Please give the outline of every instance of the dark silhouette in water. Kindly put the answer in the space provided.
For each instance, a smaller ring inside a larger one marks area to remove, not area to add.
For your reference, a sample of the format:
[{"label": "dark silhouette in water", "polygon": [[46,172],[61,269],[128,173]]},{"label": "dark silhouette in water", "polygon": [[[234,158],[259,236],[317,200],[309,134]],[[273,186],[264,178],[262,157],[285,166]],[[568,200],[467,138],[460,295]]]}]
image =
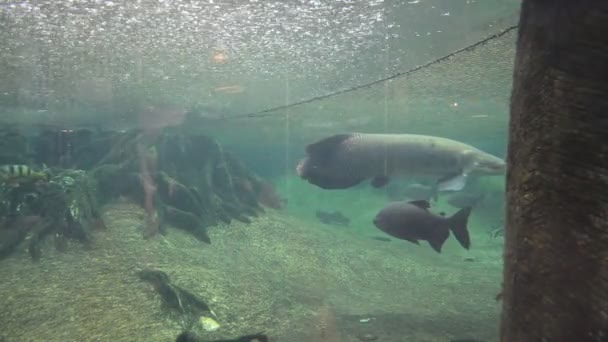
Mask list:
[{"label": "dark silhouette in water", "polygon": [[462,209],[452,216],[448,218],[434,214],[429,211],[430,205],[428,201],[413,201],[409,202],[394,202],[389,204],[377,214],[373,221],[375,226],[386,233],[397,238],[409,241],[416,244],[419,244],[418,240],[426,240],[436,252],[440,253],[442,246],[449,236],[450,229],[460,244],[467,250],[470,246],[470,240],[467,225],[469,215],[471,211],[470,207]]},{"label": "dark silhouette in water", "polygon": [[337,225],[346,226],[350,225],[350,219],[342,214],[342,213],[338,211],[332,212],[328,212],[317,210],[316,215],[320,222],[330,225]]},{"label": "dark silhouette in water", "polygon": [[177,336],[176,342],[268,342],[269,340],[267,335],[259,333],[257,334],[242,336],[235,339],[210,340],[204,340],[197,336],[191,332],[186,331]]}]

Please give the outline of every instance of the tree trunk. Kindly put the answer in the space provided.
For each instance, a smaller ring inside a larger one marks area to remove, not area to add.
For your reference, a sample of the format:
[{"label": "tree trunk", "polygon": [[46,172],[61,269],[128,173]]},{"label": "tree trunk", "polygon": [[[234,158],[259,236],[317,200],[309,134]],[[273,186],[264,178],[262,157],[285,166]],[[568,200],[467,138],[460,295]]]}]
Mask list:
[{"label": "tree trunk", "polygon": [[608,1],[592,0],[523,0],[521,15],[512,95],[507,180],[507,218],[501,340],[506,342],[549,341],[608,341]]}]

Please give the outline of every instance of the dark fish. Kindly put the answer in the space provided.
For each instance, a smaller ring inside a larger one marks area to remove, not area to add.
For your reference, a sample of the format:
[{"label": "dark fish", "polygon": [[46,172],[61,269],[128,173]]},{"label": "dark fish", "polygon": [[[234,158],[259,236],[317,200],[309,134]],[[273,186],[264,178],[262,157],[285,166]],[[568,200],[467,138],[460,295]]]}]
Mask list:
[{"label": "dark fish", "polygon": [[465,249],[469,249],[470,245],[470,238],[467,228],[468,218],[471,211],[470,207],[462,209],[452,216],[447,218],[441,215],[434,214],[429,211],[430,205],[427,201],[413,201],[409,202],[395,202],[391,203],[381,210],[376,216],[373,221],[375,226],[386,233],[394,237],[412,242],[412,243],[419,244],[418,240],[426,240],[434,250],[440,253],[442,246],[449,236],[450,229],[458,241]]},{"label": "dark fish", "polygon": [[390,178],[403,176],[428,178],[437,182],[438,191],[450,190],[454,191],[463,189],[468,176],[477,176],[503,174],[505,170],[505,161],[462,142],[431,136],[407,134],[375,134],[352,133],[335,135],[306,146],[306,157],[298,163],[296,169],[298,176],[323,189],[343,189],[352,187],[370,178],[372,186],[381,187],[388,183]]},{"label": "dark fish", "polygon": [[350,219],[342,214],[342,213],[338,211],[332,212],[327,212],[316,210],[316,217],[323,223],[331,225],[337,225],[348,226],[350,223]]},{"label": "dark fish", "polygon": [[267,335],[259,333],[257,334],[242,336],[235,339],[223,340],[204,340],[197,336],[191,332],[183,332],[176,338],[176,342],[268,342],[269,340]]},{"label": "dark fish", "polygon": [[481,203],[484,197],[484,194],[478,194],[462,192],[451,194],[447,200],[447,202],[452,206],[458,208],[475,207]]},{"label": "dark fish", "polygon": [[424,200],[428,201],[432,199],[436,201],[437,199],[437,187],[430,186],[416,183],[410,184],[403,190],[403,195],[407,198],[411,200]]}]

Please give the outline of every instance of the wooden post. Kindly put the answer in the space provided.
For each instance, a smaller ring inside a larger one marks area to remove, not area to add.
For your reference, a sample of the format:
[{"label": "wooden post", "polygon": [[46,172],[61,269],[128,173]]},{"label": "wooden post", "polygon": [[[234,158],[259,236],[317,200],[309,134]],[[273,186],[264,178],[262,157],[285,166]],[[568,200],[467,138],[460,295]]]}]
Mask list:
[{"label": "wooden post", "polygon": [[512,94],[507,180],[507,215],[501,342],[563,341],[608,341],[608,1],[592,0],[524,0],[522,6]]}]

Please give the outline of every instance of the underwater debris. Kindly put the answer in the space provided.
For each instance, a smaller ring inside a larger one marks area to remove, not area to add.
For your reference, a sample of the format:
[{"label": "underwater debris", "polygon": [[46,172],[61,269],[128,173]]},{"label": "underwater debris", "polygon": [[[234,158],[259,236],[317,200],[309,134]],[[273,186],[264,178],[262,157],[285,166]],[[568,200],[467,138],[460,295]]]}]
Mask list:
[{"label": "underwater debris", "polygon": [[320,222],[330,225],[335,225],[346,226],[350,225],[350,219],[342,214],[340,211],[331,212],[327,212],[319,210],[316,211],[316,216]]},{"label": "underwater debris", "polygon": [[141,134],[129,135],[121,139],[122,149],[115,148],[94,171],[99,181],[103,186],[106,197],[128,196],[142,204],[148,213],[149,226],[145,233],[147,237],[153,236],[167,223],[190,232],[199,240],[210,243],[206,228],[220,222],[229,223],[234,220],[249,224],[252,218],[264,211],[259,200],[259,195],[264,189],[261,180],[234,157],[223,150],[220,144],[211,138],[203,135],[188,135],[180,130],[167,129],[153,140]]},{"label": "underwater debris", "polygon": [[199,320],[199,322],[203,329],[204,330],[208,332],[214,331],[220,328],[220,326],[218,322],[212,318],[211,317],[201,316]]},{"label": "underwater debris", "polygon": [[329,304],[324,302],[318,309],[315,314],[316,322],[315,321],[316,334],[315,341],[322,342],[337,342],[342,341],[342,338],[339,329],[336,316],[334,310]]},{"label": "underwater debris", "polygon": [[189,232],[196,238],[201,241],[208,243],[212,243],[210,239],[207,232],[206,226],[199,217],[194,214],[190,212],[186,212],[170,206],[166,206],[164,214],[166,220],[171,222],[175,227],[180,228]]},{"label": "underwater debris", "polygon": [[262,333],[255,334],[251,335],[242,336],[234,339],[210,340],[204,340],[192,332],[186,331],[180,334],[176,339],[176,342],[268,342],[269,340],[268,336]]},{"label": "underwater debris", "polygon": [[504,236],[504,227],[500,226],[498,227],[493,229],[490,233],[491,238],[497,238],[501,236],[505,237]]},{"label": "underwater debris", "polygon": [[361,341],[367,342],[368,341],[373,341],[378,340],[378,336],[372,334],[367,333],[363,334],[357,335],[357,338]]},{"label": "underwater debris", "polygon": [[[170,225],[188,232],[201,242],[210,243],[208,228],[221,222],[228,223],[236,220],[247,224],[264,211],[263,206],[276,207],[276,194],[269,184],[256,175],[212,138],[194,133],[186,133],[187,127],[167,127],[159,134],[150,137],[140,130],[129,130],[117,132],[85,129],[44,128],[35,135],[25,137],[18,129],[0,128],[0,218],[2,222],[0,259],[13,253],[20,244],[27,240],[29,245],[28,249],[33,259],[40,259],[42,241],[51,237],[57,251],[67,251],[70,239],[90,244],[92,228],[105,228],[100,210],[103,204],[121,197],[128,197],[141,204],[146,210],[146,224],[142,233],[144,239],[166,233],[165,226]],[[37,216],[42,220],[35,224],[24,224],[17,231],[11,218]],[[35,170],[28,165],[50,165],[42,170]]]},{"label": "underwater debris", "polygon": [[287,204],[287,199],[281,198],[279,197],[274,188],[268,181],[261,180],[259,184],[258,197],[258,201],[263,205],[270,208],[280,210],[278,209],[282,209],[285,204]]},{"label": "underwater debris", "polygon": [[42,255],[41,244],[48,236],[53,236],[55,248],[61,252],[67,250],[68,240],[75,240],[86,245],[90,244],[90,233],[93,228],[105,227],[95,197],[95,185],[84,171],[74,170],[68,170],[60,173],[48,181],[41,184],[28,182],[22,183],[18,186],[6,185],[1,186],[0,197],[5,205],[5,209],[0,211],[4,214],[2,228],[3,241],[0,250],[0,259],[9,256],[24,240],[29,240],[28,251],[33,261],[39,261]]},{"label": "underwater debris", "polygon": [[[30,217],[17,217],[9,218],[5,217],[0,224],[0,260],[5,258],[12,254],[15,250],[26,238],[29,230],[37,222],[32,222]],[[40,217],[36,217],[37,221]]]},{"label": "underwater debris", "polygon": [[[172,284],[167,274],[160,270],[147,270],[137,271],[137,276],[141,279],[151,284],[161,299],[162,304],[162,308],[170,317],[179,322],[183,329],[187,330],[191,329],[204,318],[211,318],[215,321],[215,316],[205,301],[196,295],[176,285]],[[207,323],[209,319],[203,319]]]}]

